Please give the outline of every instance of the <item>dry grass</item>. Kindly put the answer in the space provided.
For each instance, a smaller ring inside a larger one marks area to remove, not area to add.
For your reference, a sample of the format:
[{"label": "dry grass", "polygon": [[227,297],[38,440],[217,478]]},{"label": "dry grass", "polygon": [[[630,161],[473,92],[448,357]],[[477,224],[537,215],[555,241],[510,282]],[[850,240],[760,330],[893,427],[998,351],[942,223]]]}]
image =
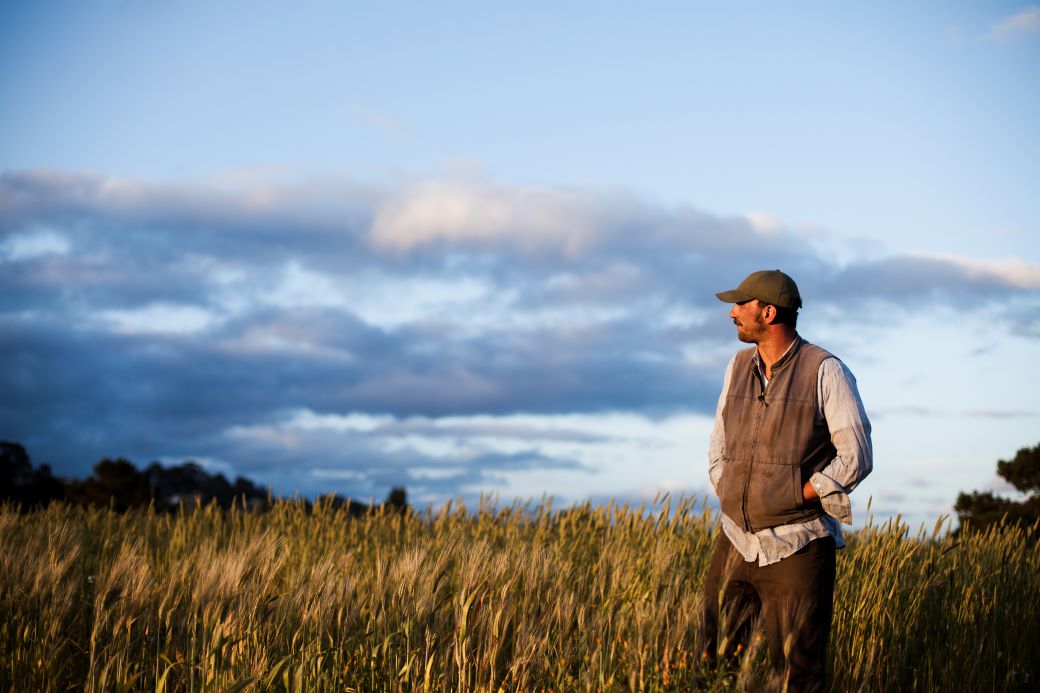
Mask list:
[{"label": "dry grass", "polygon": [[[28,516],[0,508],[0,689],[9,690],[388,690],[486,691],[509,690],[749,690],[763,682],[765,649],[754,643],[739,669],[704,669],[698,656],[700,588],[713,543],[711,518],[685,498],[675,507],[664,498],[651,512],[618,505],[551,512],[549,504],[471,510],[451,505],[414,515],[376,514],[357,520],[324,506],[310,512],[293,502],[277,502],[267,514],[205,508],[172,516],[145,512],[122,514],[56,505]],[[1038,686],[1040,627],[1040,553],[1022,530],[1006,527],[958,540],[936,532],[909,538],[905,525],[893,522],[852,534],[840,559],[830,667],[835,690],[1028,690]]]}]

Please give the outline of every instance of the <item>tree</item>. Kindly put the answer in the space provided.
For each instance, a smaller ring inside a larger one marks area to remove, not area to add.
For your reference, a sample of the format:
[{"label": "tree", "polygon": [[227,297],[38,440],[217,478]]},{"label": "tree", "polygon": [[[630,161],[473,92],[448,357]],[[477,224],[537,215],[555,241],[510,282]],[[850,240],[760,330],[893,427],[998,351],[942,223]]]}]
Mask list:
[{"label": "tree", "polygon": [[55,500],[59,500],[65,498],[65,486],[61,480],[53,476],[50,466],[45,464],[37,468],[32,466],[30,457],[22,445],[14,442],[0,441],[0,501],[9,500],[23,508],[29,508],[46,505]]},{"label": "tree", "polygon": [[1040,443],[1036,447],[1020,449],[1011,461],[999,460],[997,467],[997,473],[1013,485],[1018,490],[1024,493],[1035,494],[1040,491]]},{"label": "tree", "polygon": [[997,496],[991,492],[960,493],[954,507],[963,530],[983,530],[1005,518],[1007,523],[1030,527],[1040,521],[1040,444],[1034,447],[1020,449],[1011,461],[999,460],[997,464],[997,474],[1010,483],[1019,491],[1028,495],[1023,499],[1018,501]]},{"label": "tree", "polygon": [[204,505],[214,500],[223,508],[229,508],[236,500],[250,505],[267,500],[267,490],[259,487],[250,480],[240,476],[236,478],[234,484],[230,483],[223,474],[210,475],[197,462],[190,460],[180,465],[166,468],[154,461],[143,473],[153,491],[158,508],[175,507],[183,503],[190,504],[197,501]]},{"label": "tree", "polygon": [[384,505],[395,510],[400,513],[406,512],[408,508],[407,499],[407,493],[405,487],[393,487],[389,493]]},{"label": "tree", "polygon": [[[266,509],[271,491],[240,475],[231,482],[221,473],[211,475],[198,463],[192,460],[168,468],[155,461],[142,471],[126,458],[104,458],[94,467],[92,475],[83,480],[55,477],[47,464],[34,468],[29,455],[23,446],[15,442],[0,441],[0,503],[7,501],[24,512],[57,500],[73,504],[112,508],[118,512],[153,505],[157,511],[170,511],[185,505],[216,503],[224,509],[238,503],[249,509]],[[372,510],[370,505],[331,494],[323,499],[334,508],[345,507],[351,515],[361,516]],[[407,493],[403,487],[394,487],[382,506],[408,514]]]},{"label": "tree", "polygon": [[18,499],[20,490],[30,482],[32,475],[32,466],[28,455],[24,447],[19,444],[0,440],[0,500]]},{"label": "tree", "polygon": [[110,506],[118,512],[125,512],[131,508],[147,506],[152,497],[151,489],[145,476],[128,460],[124,458],[111,459],[107,457],[94,466],[92,476],[84,480],[81,488],[82,500],[87,504],[103,507]]}]

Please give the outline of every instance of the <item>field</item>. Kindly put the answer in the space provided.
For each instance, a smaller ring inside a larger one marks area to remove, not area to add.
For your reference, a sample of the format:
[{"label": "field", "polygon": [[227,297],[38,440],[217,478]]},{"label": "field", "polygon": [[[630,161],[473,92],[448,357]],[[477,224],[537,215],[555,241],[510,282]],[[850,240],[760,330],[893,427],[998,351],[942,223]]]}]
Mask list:
[{"label": "field", "polygon": [[[416,513],[375,512],[359,520],[328,507],[278,501],[265,513],[207,508],[172,514],[81,509],[58,504],[27,515],[0,508],[0,690],[315,691],[749,690],[766,675],[764,643],[753,643],[740,664],[707,669],[698,655],[699,591],[713,542],[711,518],[690,499],[662,499],[648,510],[615,505],[554,511],[549,501],[505,508],[448,506]],[[1040,684],[1040,555],[1024,530],[1009,527],[957,539],[941,531],[913,533],[897,521],[853,532],[840,553],[830,667],[833,691],[1035,690]]]}]

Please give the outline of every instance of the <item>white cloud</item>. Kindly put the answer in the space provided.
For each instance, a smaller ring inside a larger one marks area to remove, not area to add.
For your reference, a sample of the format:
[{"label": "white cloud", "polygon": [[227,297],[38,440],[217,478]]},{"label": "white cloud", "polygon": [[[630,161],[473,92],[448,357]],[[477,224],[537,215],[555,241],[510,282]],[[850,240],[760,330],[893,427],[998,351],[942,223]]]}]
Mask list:
[{"label": "white cloud", "polygon": [[775,233],[783,228],[781,221],[771,213],[756,211],[745,212],[744,216],[755,230],[761,234]]},{"label": "white cloud", "polygon": [[216,316],[209,311],[195,306],[188,306],[164,304],[153,304],[142,308],[127,310],[102,310],[96,315],[103,321],[109,323],[114,331],[121,334],[191,334],[201,332],[215,324]]},{"label": "white cloud", "polygon": [[384,272],[371,268],[336,274],[328,271],[319,271],[294,260],[285,265],[271,287],[252,293],[245,287],[236,287],[227,294],[238,301],[288,310],[310,308],[338,309],[351,314],[373,327],[390,330],[426,322],[447,321],[456,324],[460,330],[479,331],[507,318],[508,295],[482,279],[465,275],[450,277],[409,276]]},{"label": "white cloud", "polygon": [[583,195],[563,189],[508,187],[486,184],[429,182],[416,186],[388,199],[378,208],[370,233],[371,242],[378,248],[402,252],[440,241],[489,247],[511,246],[529,252],[547,250],[575,256],[590,246],[603,231],[607,218],[601,205]]},{"label": "white cloud", "polygon": [[995,279],[1005,284],[1021,289],[1040,289],[1040,267],[1015,258],[991,261],[971,259],[947,255],[933,255],[927,257],[941,259],[964,269],[969,278],[978,280]]},{"label": "white cloud", "polygon": [[984,34],[983,39],[991,42],[1004,43],[1030,35],[1040,33],[1040,5],[1030,5],[1019,12],[1004,18],[997,22]]},{"label": "white cloud", "polygon": [[[605,497],[621,493],[639,502],[652,500],[657,492],[671,491],[674,497],[698,488],[706,478],[704,456],[711,419],[690,414],[657,420],[630,413],[553,415],[532,414],[456,416],[439,418],[382,416],[359,413],[336,415],[302,409],[285,413],[279,422],[230,427],[224,435],[237,442],[304,455],[312,450],[316,461],[299,470],[329,479],[360,480],[401,463],[408,465],[409,491],[423,496],[432,483],[463,474],[474,474],[469,480],[452,481],[456,493],[497,492],[504,498],[536,496],[551,486],[561,501],[571,502],[590,497]],[[340,460],[316,453],[330,448],[344,452]],[[559,479],[561,484],[549,484],[550,477]],[[380,464],[366,458],[384,458]]]},{"label": "white cloud", "polygon": [[346,290],[335,278],[311,270],[303,266],[298,262],[289,262],[284,269],[280,281],[274,289],[264,295],[264,300],[281,308],[318,307],[341,307],[349,304]]},{"label": "white cloud", "polygon": [[0,256],[10,261],[21,261],[33,259],[49,255],[65,255],[69,252],[70,244],[66,238],[49,229],[37,229],[13,235],[4,240],[0,247]]},{"label": "white cloud", "polygon": [[230,427],[223,433],[226,438],[236,441],[246,441],[261,445],[277,447],[288,450],[294,450],[300,448],[306,437],[297,430],[287,429],[283,426],[266,424],[258,424],[256,425],[243,425]]},{"label": "white cloud", "polygon": [[287,427],[308,430],[326,430],[344,433],[370,433],[376,436],[395,437],[405,435],[433,438],[453,437],[491,441],[514,440],[547,440],[577,443],[603,442],[608,439],[597,427],[600,422],[594,418],[572,418],[570,423],[562,422],[560,416],[520,415],[498,416],[485,415],[442,417],[438,418],[420,417],[398,418],[386,415],[378,416],[355,412],[343,415],[318,413],[305,409],[294,413],[284,422]]},{"label": "white cloud", "polygon": [[393,422],[394,417],[384,415],[376,416],[360,413],[353,413],[345,415],[327,414],[319,414],[310,410],[300,410],[292,415],[287,422],[288,426],[305,430],[314,430],[327,429],[339,432],[370,432],[375,431]]}]

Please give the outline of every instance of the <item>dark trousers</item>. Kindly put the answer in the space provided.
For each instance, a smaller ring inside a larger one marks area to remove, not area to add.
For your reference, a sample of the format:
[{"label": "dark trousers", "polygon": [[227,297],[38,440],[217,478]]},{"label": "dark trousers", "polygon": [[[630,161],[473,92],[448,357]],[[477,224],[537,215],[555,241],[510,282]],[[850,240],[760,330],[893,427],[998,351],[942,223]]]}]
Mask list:
[{"label": "dark trousers", "polygon": [[831,537],[814,540],[794,554],[776,563],[762,567],[753,562],[746,562],[721,530],[720,535],[705,581],[704,602],[704,625],[705,651],[709,658],[735,655],[745,649],[755,619],[760,616],[765,627],[777,690],[793,691],[821,691],[825,689],[827,648],[832,615],[835,572],[835,543]]}]

